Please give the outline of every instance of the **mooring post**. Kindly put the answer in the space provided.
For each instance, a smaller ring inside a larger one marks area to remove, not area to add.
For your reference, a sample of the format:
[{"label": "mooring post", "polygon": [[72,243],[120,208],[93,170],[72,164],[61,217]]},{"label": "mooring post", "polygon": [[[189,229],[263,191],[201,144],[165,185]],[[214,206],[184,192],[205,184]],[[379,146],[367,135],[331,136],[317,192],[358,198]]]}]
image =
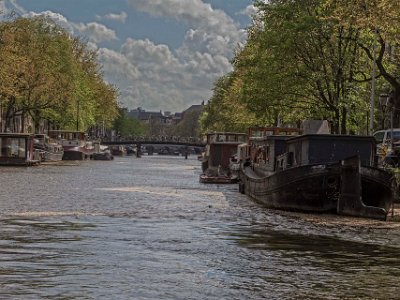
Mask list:
[{"label": "mooring post", "polygon": [[136,148],[137,146],[136,157],[139,158],[141,157],[141,144],[139,143],[137,143]]}]

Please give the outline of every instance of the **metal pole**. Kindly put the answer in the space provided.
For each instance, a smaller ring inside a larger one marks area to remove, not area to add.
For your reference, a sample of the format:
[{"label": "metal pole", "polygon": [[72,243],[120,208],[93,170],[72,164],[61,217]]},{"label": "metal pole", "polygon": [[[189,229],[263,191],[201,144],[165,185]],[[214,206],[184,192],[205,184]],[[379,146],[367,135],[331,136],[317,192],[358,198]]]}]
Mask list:
[{"label": "metal pole", "polygon": [[76,131],[79,131],[79,116],[80,112],[79,109],[80,111],[79,103],[79,99],[77,102],[77,112],[76,127]]},{"label": "metal pole", "polygon": [[393,134],[393,111],[394,109],[392,105],[391,110],[391,116],[390,114],[391,122],[390,120],[391,124],[391,149],[393,149],[393,137],[394,139]]},{"label": "metal pole", "polygon": [[372,79],[371,89],[370,106],[369,134],[371,135],[373,134],[374,122],[374,117],[375,91],[376,71],[376,45],[375,41],[377,32],[376,29],[374,35],[373,54],[373,60]]}]

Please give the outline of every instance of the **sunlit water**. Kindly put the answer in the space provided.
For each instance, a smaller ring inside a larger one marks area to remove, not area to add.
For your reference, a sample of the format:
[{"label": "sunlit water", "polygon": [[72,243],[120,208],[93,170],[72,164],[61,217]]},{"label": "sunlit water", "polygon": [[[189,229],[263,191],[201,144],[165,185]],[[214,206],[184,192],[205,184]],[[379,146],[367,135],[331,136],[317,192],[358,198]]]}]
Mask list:
[{"label": "sunlit water", "polygon": [[68,162],[61,165],[50,165],[28,168],[0,168],[0,299],[400,299],[400,223],[374,221],[325,215],[314,215],[267,210],[238,192],[236,185],[205,185],[198,182],[200,164],[193,156],[186,160],[182,157],[145,156],[141,158],[124,157],[109,161]]}]

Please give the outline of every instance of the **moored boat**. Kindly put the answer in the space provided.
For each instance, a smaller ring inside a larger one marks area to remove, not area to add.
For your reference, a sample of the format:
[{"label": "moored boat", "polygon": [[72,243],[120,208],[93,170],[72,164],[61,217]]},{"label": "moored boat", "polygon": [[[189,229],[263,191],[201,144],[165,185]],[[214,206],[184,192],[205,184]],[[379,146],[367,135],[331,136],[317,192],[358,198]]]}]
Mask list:
[{"label": "moored boat", "polygon": [[123,156],[127,154],[127,152],[124,146],[122,145],[113,145],[109,147],[109,149],[112,155],[117,156]]},{"label": "moored boat", "polygon": [[34,143],[34,137],[32,134],[22,133],[0,133],[0,165],[11,166],[28,166],[35,165],[40,163],[39,159],[35,157],[35,151],[33,147]]},{"label": "moored boat", "polygon": [[34,149],[38,150],[40,154],[41,161],[46,162],[61,161],[64,153],[64,150],[62,144],[58,141],[52,138],[45,134],[35,134],[34,137]]},{"label": "moored boat", "polygon": [[79,131],[57,130],[53,130],[48,133],[51,138],[55,139],[60,140],[63,147],[64,152],[62,160],[81,160],[88,159],[92,158],[95,152],[95,148],[92,141],[88,141],[86,133]]},{"label": "moored boat", "polygon": [[236,183],[238,180],[238,174],[231,171],[234,171],[230,168],[231,162],[231,158],[236,154],[238,146],[246,141],[246,133],[222,132],[217,132],[215,133],[210,133],[206,135],[206,146],[202,161],[202,170],[203,172],[200,176],[200,182],[205,183]]},{"label": "moored boat", "polygon": [[93,155],[93,160],[113,160],[114,158],[109,148],[110,147],[99,145],[99,149]]},{"label": "moored boat", "polygon": [[333,135],[324,134],[320,135],[311,134],[294,137],[282,136],[268,136],[258,142],[258,147],[254,148],[252,143],[249,147],[258,150],[258,155],[265,158],[264,163],[256,160],[257,155],[253,153],[241,166],[239,190],[267,206],[276,209],[323,213],[325,212],[384,220],[396,196],[392,175],[384,170],[375,167],[376,148],[374,138],[367,136]]}]

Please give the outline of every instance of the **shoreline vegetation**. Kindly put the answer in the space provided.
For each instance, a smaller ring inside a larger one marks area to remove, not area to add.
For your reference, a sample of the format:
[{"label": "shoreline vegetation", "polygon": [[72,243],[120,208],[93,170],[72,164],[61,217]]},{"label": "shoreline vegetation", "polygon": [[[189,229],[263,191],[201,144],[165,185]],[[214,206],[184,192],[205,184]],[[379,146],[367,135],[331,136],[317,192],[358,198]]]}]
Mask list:
[{"label": "shoreline vegetation", "polygon": [[[397,17],[400,13],[400,3],[393,0],[372,1],[358,0],[349,2],[342,0],[272,0],[267,2],[254,0],[258,13],[253,15],[247,41],[238,47],[232,61],[233,70],[215,81],[212,94],[201,115],[195,117],[198,134],[214,131],[246,132],[247,128],[257,125],[270,126],[299,127],[302,121],[308,119],[328,120],[332,134],[370,134],[379,128],[400,127],[400,21]],[[82,38],[74,37],[51,19],[44,17],[27,18],[11,16],[0,21],[0,114],[3,120],[0,131],[15,131],[15,120],[19,120],[18,132],[38,132],[45,121],[50,128],[87,130],[94,127],[113,128],[117,125],[131,128],[116,131],[132,131],[140,125],[128,119],[118,103],[118,89],[104,80],[96,52]],[[386,95],[386,104],[380,107],[380,94]],[[144,126],[135,135],[150,130]],[[25,125],[27,119],[31,120],[31,126]],[[389,121],[393,112],[393,124]]]},{"label": "shoreline vegetation", "polygon": [[[80,38],[72,36],[50,19],[45,17],[24,18],[18,17],[0,22],[0,110],[3,121],[1,131],[22,132],[38,132],[39,128],[45,121],[54,128],[84,130],[97,125],[111,127],[113,121],[118,116],[117,91],[116,87],[106,83],[101,72],[101,66],[98,62],[96,51],[90,49],[89,45]],[[31,123],[30,128],[25,128],[29,117]],[[19,127],[14,124],[19,119]]]},{"label": "shoreline vegetation", "polygon": [[[269,126],[299,127],[303,119],[321,119],[329,121],[332,134],[371,134],[376,130],[390,127],[390,109],[394,114],[394,127],[399,127],[400,97],[400,21],[397,17],[400,13],[400,2],[393,0],[372,1],[358,0],[353,1],[335,0],[272,0],[270,1],[253,1],[259,12],[253,16],[252,24],[248,29],[248,38],[244,45],[238,47],[235,56],[232,60],[233,70],[216,81],[213,90],[213,94],[201,118],[202,132],[217,131],[243,132],[254,125]],[[384,107],[379,105],[380,94],[385,94],[388,101]],[[377,72],[372,76],[374,67]],[[370,118],[374,121],[371,127]]]}]

